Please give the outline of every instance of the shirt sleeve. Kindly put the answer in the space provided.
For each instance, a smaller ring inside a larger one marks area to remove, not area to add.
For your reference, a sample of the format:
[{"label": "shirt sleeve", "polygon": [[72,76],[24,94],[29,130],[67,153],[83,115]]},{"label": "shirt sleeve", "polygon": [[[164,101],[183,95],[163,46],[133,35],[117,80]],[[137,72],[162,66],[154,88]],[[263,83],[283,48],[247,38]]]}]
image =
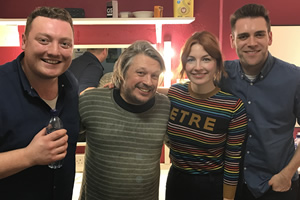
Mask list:
[{"label": "shirt sleeve", "polygon": [[79,93],[86,89],[86,88],[91,87],[96,87],[99,85],[99,81],[100,79],[103,75],[103,69],[101,69],[98,65],[91,63],[84,69],[80,77],[79,84]]}]

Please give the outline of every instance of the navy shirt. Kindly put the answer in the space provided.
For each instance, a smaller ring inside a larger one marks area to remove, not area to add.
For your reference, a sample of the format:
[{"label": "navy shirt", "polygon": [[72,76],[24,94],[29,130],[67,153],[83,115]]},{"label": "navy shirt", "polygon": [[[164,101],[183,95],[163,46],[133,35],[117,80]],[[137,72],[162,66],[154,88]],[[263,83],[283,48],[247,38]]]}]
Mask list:
[{"label": "navy shirt", "polygon": [[[230,92],[241,98],[245,104],[248,117],[248,137],[245,150],[244,171],[244,180],[255,197],[261,197],[269,188],[268,182],[272,176],[278,173],[289,163],[293,156],[295,151],[293,133],[296,120],[300,118],[300,68],[294,65],[285,62],[276,58],[269,54],[266,62],[261,72],[254,81],[250,81],[245,75],[242,70],[239,60],[225,62],[226,70],[229,76],[227,79],[223,79],[220,84],[221,88],[225,91]],[[297,171],[292,180],[297,180]]]},{"label": "navy shirt", "polygon": [[104,68],[103,67],[101,63],[95,55],[94,55],[90,52],[86,51],[84,54],[74,59],[69,69],[75,76],[77,78],[79,85],[79,93],[89,87],[97,87],[99,84],[100,79],[103,75]]},{"label": "navy shirt", "polygon": [[[78,88],[76,79],[70,72],[66,72],[59,77],[59,95],[56,107],[69,137],[68,144],[67,154],[62,168],[56,170],[50,169],[47,165],[43,166],[34,166],[6,178],[0,180],[0,191],[1,199],[44,200],[52,199],[71,200],[72,196],[75,173],[75,156],[76,144],[79,131],[78,93]],[[0,152],[4,152],[25,147],[29,144],[35,135],[43,128],[47,125],[50,119],[50,107],[40,98],[35,90],[30,85],[21,67],[21,61],[24,56],[23,52],[17,59],[4,65],[0,66],[0,89],[1,93],[0,98]]]}]

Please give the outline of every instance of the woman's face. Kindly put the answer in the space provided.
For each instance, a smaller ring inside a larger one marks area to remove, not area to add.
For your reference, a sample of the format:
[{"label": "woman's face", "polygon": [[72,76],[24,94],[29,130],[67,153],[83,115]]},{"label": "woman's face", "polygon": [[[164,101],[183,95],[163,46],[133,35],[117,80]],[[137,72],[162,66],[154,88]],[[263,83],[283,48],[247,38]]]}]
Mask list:
[{"label": "woman's face", "polygon": [[197,87],[200,91],[199,90],[198,93],[202,93],[206,91],[210,92],[212,90],[215,88],[214,82],[214,78],[216,73],[217,67],[216,60],[209,55],[204,49],[202,45],[198,44],[194,44],[191,48],[191,50],[187,58],[187,61],[185,66],[185,70],[188,77],[193,87]]}]

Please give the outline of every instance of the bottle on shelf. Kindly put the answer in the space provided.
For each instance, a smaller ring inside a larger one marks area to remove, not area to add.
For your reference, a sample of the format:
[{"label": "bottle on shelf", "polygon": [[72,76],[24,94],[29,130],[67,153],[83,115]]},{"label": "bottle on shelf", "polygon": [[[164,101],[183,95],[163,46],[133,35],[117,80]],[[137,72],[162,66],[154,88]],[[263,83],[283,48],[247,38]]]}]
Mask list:
[{"label": "bottle on shelf", "polygon": [[[58,113],[57,110],[53,109],[50,111],[51,117],[48,126],[46,128],[47,134],[53,133],[52,132],[63,128],[63,124],[61,119],[58,117]],[[51,163],[47,166],[52,169],[57,169],[62,167],[63,163],[63,158],[62,160],[56,161],[52,163]]]}]

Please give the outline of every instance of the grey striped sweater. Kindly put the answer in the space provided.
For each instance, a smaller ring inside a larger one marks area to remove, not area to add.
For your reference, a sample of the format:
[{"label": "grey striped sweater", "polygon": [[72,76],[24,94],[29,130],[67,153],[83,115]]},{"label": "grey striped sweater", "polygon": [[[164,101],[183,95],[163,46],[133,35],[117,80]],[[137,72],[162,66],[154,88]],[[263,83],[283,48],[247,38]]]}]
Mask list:
[{"label": "grey striped sweater", "polygon": [[154,200],[158,199],[160,169],[160,160],[161,150],[169,116],[170,103],[168,99],[165,95],[157,93],[155,97],[155,103],[153,107],[146,111],[141,113],[135,113],[129,112],[121,108],[113,99],[113,91],[105,88],[86,91],[79,99],[79,108],[82,124],[86,131],[87,145],[85,155],[85,167],[83,177],[80,199],[95,200]]}]

